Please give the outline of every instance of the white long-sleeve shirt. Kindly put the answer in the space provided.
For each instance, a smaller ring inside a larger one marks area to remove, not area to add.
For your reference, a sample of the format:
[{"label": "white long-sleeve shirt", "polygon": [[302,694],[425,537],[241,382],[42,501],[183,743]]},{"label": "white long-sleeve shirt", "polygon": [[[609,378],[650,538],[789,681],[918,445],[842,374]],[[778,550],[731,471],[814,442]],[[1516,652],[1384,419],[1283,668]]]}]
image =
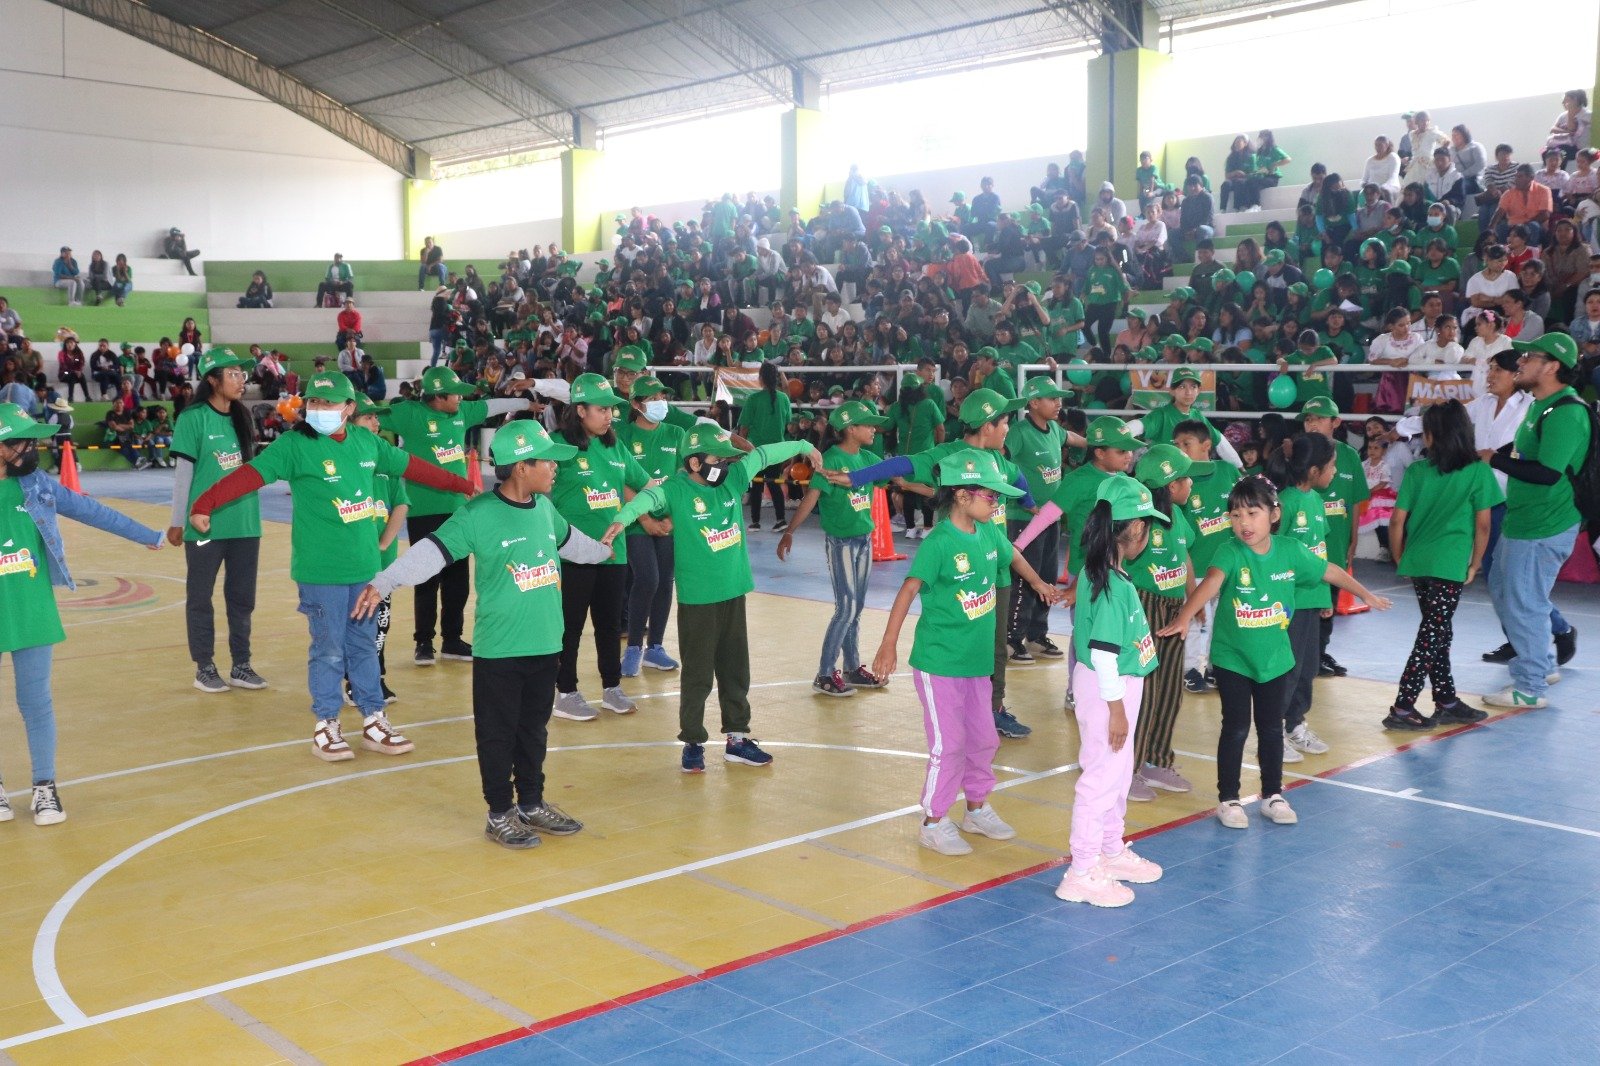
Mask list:
[{"label": "white long-sleeve shirt", "polygon": [[[1480,450],[1495,450],[1513,441],[1531,403],[1531,395],[1519,390],[1511,395],[1497,411],[1500,400],[1491,394],[1483,393],[1465,406],[1473,425],[1475,445]],[[1507,475],[1496,470],[1494,474],[1503,492],[1507,485]]]},{"label": "white long-sleeve shirt", "polygon": [[1375,155],[1369,158],[1365,165],[1363,175],[1363,184],[1369,183],[1376,184],[1389,195],[1391,200],[1397,200],[1399,195],[1400,167],[1400,158],[1395,152],[1381,158]]}]

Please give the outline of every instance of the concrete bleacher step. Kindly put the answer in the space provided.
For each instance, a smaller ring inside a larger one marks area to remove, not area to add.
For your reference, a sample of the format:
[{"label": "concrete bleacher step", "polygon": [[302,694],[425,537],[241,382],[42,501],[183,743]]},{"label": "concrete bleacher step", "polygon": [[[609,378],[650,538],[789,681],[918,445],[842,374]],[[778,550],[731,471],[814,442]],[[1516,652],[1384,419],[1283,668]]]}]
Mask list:
[{"label": "concrete bleacher step", "polygon": [[[336,310],[307,307],[276,307],[271,309],[213,309],[210,313],[212,336],[217,343],[311,343],[326,342],[331,346],[338,330]],[[426,308],[406,307],[362,308],[364,339],[368,341],[424,341],[427,336],[428,318]]]},{"label": "concrete bleacher step", "polygon": [[[408,308],[414,313],[428,314],[433,292],[378,290],[368,292],[358,291],[354,297],[357,307],[365,316],[370,308]],[[316,309],[314,291],[274,291],[274,310],[289,309]],[[206,295],[207,306],[213,310],[240,310],[236,304],[242,294],[211,292]]]},{"label": "concrete bleacher step", "polygon": [[[129,264],[133,271],[134,291],[194,293],[205,293],[205,279],[199,276],[189,277],[178,261],[153,258],[129,258]],[[51,262],[54,257],[47,254],[12,252],[0,252],[0,286],[9,287],[47,289],[53,286]],[[83,278],[87,278],[88,256],[76,256]]]}]

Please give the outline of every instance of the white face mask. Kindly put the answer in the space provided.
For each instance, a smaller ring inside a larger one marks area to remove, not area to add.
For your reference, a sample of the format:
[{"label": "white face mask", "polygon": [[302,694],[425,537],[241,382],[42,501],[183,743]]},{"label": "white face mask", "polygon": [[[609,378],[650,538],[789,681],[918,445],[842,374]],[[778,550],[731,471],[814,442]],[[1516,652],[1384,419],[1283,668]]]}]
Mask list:
[{"label": "white face mask", "polygon": [[342,428],[344,420],[342,409],[311,409],[306,411],[305,418],[308,425],[320,434],[327,436],[335,434]]},{"label": "white face mask", "polygon": [[1430,228],[1437,229],[1442,228],[1444,221],[1443,217],[1431,216],[1427,219],[1427,223]]},{"label": "white face mask", "polygon": [[663,422],[669,411],[669,405],[667,401],[661,400],[651,400],[644,403],[644,413],[646,418],[653,422],[659,423]]}]

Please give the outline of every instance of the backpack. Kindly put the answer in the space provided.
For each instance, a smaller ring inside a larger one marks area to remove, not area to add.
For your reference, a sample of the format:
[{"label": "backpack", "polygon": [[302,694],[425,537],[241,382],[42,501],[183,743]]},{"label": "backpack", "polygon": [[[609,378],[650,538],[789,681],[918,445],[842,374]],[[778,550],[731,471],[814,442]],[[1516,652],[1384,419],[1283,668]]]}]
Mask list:
[{"label": "backpack", "polygon": [[1585,527],[1593,533],[1600,532],[1600,419],[1593,405],[1575,396],[1561,398],[1544,411],[1534,428],[1536,438],[1540,438],[1544,418],[1552,412],[1562,407],[1572,405],[1580,406],[1586,411],[1589,427],[1589,446],[1580,469],[1567,473],[1572,482],[1575,503]]}]

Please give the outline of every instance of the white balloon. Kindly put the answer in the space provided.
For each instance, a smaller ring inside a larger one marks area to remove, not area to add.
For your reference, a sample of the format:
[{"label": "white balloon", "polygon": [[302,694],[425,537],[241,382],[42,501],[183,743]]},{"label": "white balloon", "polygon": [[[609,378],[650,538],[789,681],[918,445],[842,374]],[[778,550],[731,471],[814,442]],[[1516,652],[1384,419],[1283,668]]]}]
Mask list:
[{"label": "white balloon", "polygon": [[189,359],[187,355],[181,354],[175,358],[175,364],[178,369],[182,370],[187,368],[189,364]]},{"label": "white balloon", "polygon": [[191,343],[184,343],[180,349],[181,356],[189,356],[194,354],[194,345]]}]

